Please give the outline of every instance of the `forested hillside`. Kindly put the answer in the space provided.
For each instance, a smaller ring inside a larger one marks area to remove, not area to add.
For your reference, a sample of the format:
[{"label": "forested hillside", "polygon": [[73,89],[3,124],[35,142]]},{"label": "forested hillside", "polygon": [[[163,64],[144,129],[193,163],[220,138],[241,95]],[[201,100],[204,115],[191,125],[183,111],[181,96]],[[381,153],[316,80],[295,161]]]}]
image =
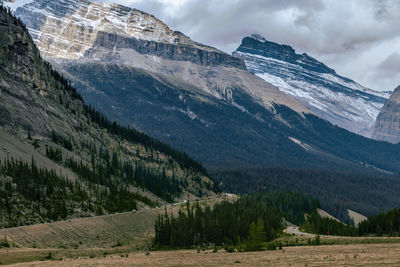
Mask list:
[{"label": "forested hillside", "polygon": [[382,209],[388,210],[399,206],[400,200],[400,186],[398,177],[389,175],[372,172],[354,172],[351,170],[344,170],[335,172],[331,171],[273,168],[241,168],[243,169],[223,170],[213,170],[212,175],[224,191],[243,194],[249,193],[269,191],[282,191],[293,190],[313,195],[318,198],[321,204],[321,208],[343,221],[348,221],[347,209],[351,209],[367,216],[376,214]]},{"label": "forested hillside", "polygon": [[215,186],[202,165],[168,145],[162,143],[135,130],[120,126],[107,120],[101,113],[86,105],[67,80],[51,68],[50,64],[42,60],[39,53],[23,23],[4,8],[0,8],[0,129],[2,148],[0,152],[0,227],[7,227],[75,217],[114,212],[128,211],[148,206],[155,206],[180,199],[212,194]]}]

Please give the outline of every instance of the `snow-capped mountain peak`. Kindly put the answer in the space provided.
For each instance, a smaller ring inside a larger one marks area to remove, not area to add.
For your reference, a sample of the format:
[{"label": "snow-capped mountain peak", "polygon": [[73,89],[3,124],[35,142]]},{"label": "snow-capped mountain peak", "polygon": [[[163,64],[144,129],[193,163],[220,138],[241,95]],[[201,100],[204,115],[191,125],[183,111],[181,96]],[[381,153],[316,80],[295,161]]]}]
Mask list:
[{"label": "snow-capped mountain peak", "polygon": [[318,115],[334,124],[356,133],[369,137],[371,136],[375,120],[386,99],[390,97],[390,92],[378,92],[365,87],[348,78],[343,77],[339,75],[332,69],[305,53],[301,54],[297,54],[293,48],[287,45],[278,44],[267,40],[259,35],[252,35],[243,39],[241,46],[232,54],[245,60],[247,69],[259,77],[279,88],[282,91],[293,96],[302,102]]}]

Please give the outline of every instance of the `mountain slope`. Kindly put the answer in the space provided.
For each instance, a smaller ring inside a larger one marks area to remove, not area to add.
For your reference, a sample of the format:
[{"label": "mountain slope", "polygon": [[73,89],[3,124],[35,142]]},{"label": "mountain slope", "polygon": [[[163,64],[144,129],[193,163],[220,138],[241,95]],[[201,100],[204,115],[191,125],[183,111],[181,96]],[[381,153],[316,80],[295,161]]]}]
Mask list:
[{"label": "mountain slope", "polygon": [[[287,188],[286,179],[294,190],[305,191],[311,187],[312,193],[329,195],[336,207],[342,205],[344,213],[348,208],[365,214],[379,209],[381,200],[390,190],[389,199],[383,203],[385,208],[390,208],[400,203],[395,194],[399,179],[387,176],[400,173],[399,146],[370,140],[342,129],[318,117],[302,103],[244,69],[244,61],[203,45],[188,40],[181,43],[165,39],[155,41],[150,35],[133,33],[129,35],[126,31],[131,20],[121,11],[127,8],[112,4],[95,4],[85,1],[53,1],[37,0],[15,11],[28,26],[43,55],[74,84],[85,100],[112,119],[145,132],[182,150],[204,163],[210,171],[222,177],[222,188],[236,190],[239,185],[241,192],[253,192],[253,186],[269,190]],[[111,21],[123,21],[128,24],[106,23],[107,28],[97,24],[85,23],[86,17]],[[159,22],[155,22],[149,32],[163,32],[163,36],[172,34]],[[59,14],[57,2],[67,6],[65,14]],[[314,170],[318,173],[313,180],[303,170]],[[241,169],[240,184],[231,173]],[[133,14],[147,18],[147,14],[132,10]],[[329,176],[325,174],[334,171],[341,174]],[[385,176],[381,187],[378,176]],[[336,187],[330,186],[339,177]],[[85,35],[85,45],[81,47],[82,39]],[[324,206],[330,213],[338,215],[333,211]],[[90,9],[101,12],[86,12]],[[360,189],[364,194],[357,194]],[[293,172],[287,169],[298,169]],[[347,190],[340,189],[349,186]]]},{"label": "mountain slope", "polygon": [[[364,139],[333,126],[314,116],[312,112],[298,101],[245,70],[243,61],[207,46],[196,43],[180,33],[174,32],[160,21],[145,13],[114,4],[94,3],[85,0],[75,1],[68,0],[56,1],[36,0],[15,11],[17,15],[24,20],[44,56],[49,60],[73,82],[85,99],[110,117],[126,125],[140,129],[189,153],[209,166],[274,166],[341,169],[344,165],[349,169],[371,168],[395,172],[400,168],[387,160],[398,148]],[[309,61],[327,71],[327,68],[310,59]]]},{"label": "mountain slope", "polygon": [[282,91],[295,97],[303,103],[318,115],[334,124],[353,132],[369,137],[371,136],[375,119],[385,100],[390,96],[389,92],[377,92],[366,88],[347,78],[340,76],[332,69],[306,54],[296,54],[294,49],[286,45],[280,45],[266,40],[258,35],[243,38],[241,46],[232,54],[243,59],[246,63],[248,70],[268,82],[276,86]]},{"label": "mountain slope", "polygon": [[122,127],[105,119],[101,114],[84,104],[74,88],[45,62],[40,57],[39,52],[21,21],[13,17],[0,7],[0,132],[2,148],[0,152],[0,226],[14,226],[68,218],[124,211],[157,205],[183,198],[212,194],[213,184],[204,168],[198,163],[167,145],[134,130]]},{"label": "mountain slope", "polygon": [[400,143],[400,86],[394,90],[394,92],[392,95],[386,102],[377,117],[375,125],[374,138],[385,141],[393,143]]}]

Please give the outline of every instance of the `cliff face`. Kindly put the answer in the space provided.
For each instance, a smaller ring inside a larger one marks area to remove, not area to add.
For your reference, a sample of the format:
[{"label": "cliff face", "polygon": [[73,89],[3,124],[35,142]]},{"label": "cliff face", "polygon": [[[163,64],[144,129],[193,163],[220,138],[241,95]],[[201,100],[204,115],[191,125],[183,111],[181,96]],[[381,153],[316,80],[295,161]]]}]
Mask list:
[{"label": "cliff face", "polygon": [[375,125],[374,138],[392,143],[396,143],[400,142],[400,86],[395,89],[395,91],[389,99],[384,105],[382,109],[377,117]]},{"label": "cliff face", "polygon": [[[3,11],[0,20],[0,69],[1,87],[0,119],[0,123],[14,133],[18,133],[21,129],[25,130],[29,128],[37,134],[46,135],[50,130],[49,125],[43,120],[36,120],[41,114],[50,119],[49,113],[56,116],[64,121],[63,126],[67,129],[76,124],[56,108],[49,104],[46,99],[59,99],[70,92],[65,92],[58,90],[54,79],[51,75],[48,67],[41,60],[39,51],[35,46],[28,32],[23,28],[18,26],[18,21]],[[75,99],[64,97],[72,109],[77,109],[77,103]]]},{"label": "cliff face", "polygon": [[258,55],[266,58],[270,58],[298,65],[307,70],[322,73],[326,73],[335,74],[335,71],[322,63],[304,53],[305,54],[297,54],[291,46],[287,45],[274,43],[267,40],[261,36],[256,34],[251,35],[251,36],[243,38],[242,42],[240,46],[237,51],[249,54]]},{"label": "cliff face", "polygon": [[316,114],[332,123],[348,130],[367,137],[371,137],[374,127],[375,120],[383,104],[390,94],[387,92],[377,92],[370,89],[366,88],[350,79],[340,76],[332,69],[315,59],[306,54],[297,54],[292,47],[271,42],[258,35],[243,38],[241,45],[233,54],[244,60],[249,71],[268,82],[278,87],[281,91],[293,96],[304,104]]},{"label": "cliff face", "polygon": [[214,49],[204,48],[194,45],[187,45],[175,44],[139,39],[132,37],[127,37],[114,33],[102,32],[98,32],[96,39],[93,44],[92,48],[85,51],[84,58],[88,59],[89,58],[96,59],[95,52],[101,49],[105,49],[110,51],[114,50],[132,49],[143,55],[153,55],[165,59],[180,61],[187,61],[195,64],[207,66],[218,66],[218,65],[245,69],[244,62],[240,59],[221,52]]},{"label": "cliff face", "polygon": [[44,57],[62,59],[80,59],[91,55],[90,50],[103,48],[116,50],[125,49],[132,49],[141,53],[158,56],[163,58],[188,61],[204,65],[227,65],[245,69],[243,61],[213,48],[195,42],[180,32],[174,31],[153,16],[140,11],[116,4],[94,3],[84,0],[73,1],[69,0],[56,1],[42,0],[37,0],[16,10],[16,15],[24,21],[29,29],[32,36]]}]

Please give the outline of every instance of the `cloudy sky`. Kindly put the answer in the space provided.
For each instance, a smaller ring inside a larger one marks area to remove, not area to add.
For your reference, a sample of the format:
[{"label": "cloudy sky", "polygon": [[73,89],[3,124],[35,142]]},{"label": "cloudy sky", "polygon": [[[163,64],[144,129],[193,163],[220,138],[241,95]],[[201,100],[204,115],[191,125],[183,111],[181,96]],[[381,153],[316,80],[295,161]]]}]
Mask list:
[{"label": "cloudy sky", "polygon": [[[343,1],[333,0],[95,0],[99,2],[115,2],[139,9],[154,15],[163,21],[173,29],[181,31],[193,39],[202,43],[214,46],[228,53],[234,51],[239,45],[242,38],[252,33],[258,33],[271,41],[288,44],[295,48],[298,53],[306,52],[336,70],[339,74],[351,78],[365,86],[378,90],[392,90],[400,84],[400,0],[347,0]],[[29,0],[16,0],[21,3]]]}]

